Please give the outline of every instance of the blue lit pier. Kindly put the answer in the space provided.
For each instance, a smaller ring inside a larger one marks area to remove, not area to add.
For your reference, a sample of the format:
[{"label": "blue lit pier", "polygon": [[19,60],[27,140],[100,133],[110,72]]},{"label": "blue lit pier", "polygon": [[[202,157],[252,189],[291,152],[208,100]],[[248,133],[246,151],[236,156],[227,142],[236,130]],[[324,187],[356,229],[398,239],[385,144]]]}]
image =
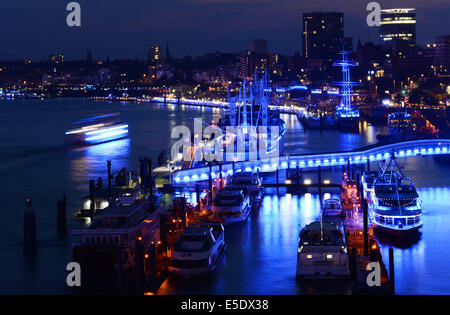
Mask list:
[{"label": "blue lit pier", "polygon": [[[212,171],[211,175],[213,179],[220,177],[219,167],[222,171],[222,176],[230,176],[239,171],[268,173],[291,168],[310,169],[320,166],[325,167],[344,166],[350,164],[355,165],[386,160],[394,153],[397,158],[403,158],[417,156],[430,156],[450,154],[450,139],[431,139],[429,140],[420,140],[410,141],[378,146],[373,146],[351,151],[345,151],[329,153],[321,153],[300,155],[282,156],[276,159],[266,160],[262,160],[233,162],[225,162],[220,165],[211,166]],[[204,181],[209,179],[209,166],[178,170],[172,173],[173,181],[174,185],[200,181]]]}]

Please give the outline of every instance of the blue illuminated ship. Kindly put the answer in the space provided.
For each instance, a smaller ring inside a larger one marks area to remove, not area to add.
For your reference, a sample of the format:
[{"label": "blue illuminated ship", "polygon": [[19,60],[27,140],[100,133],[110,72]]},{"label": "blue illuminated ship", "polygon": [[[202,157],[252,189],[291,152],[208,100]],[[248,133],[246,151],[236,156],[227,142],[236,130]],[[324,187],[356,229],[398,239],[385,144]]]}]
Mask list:
[{"label": "blue illuminated ship", "polygon": [[343,76],[343,80],[335,83],[337,85],[341,85],[341,97],[342,95],[341,103],[336,109],[336,115],[338,119],[338,126],[345,128],[358,128],[360,114],[359,110],[352,107],[351,100],[352,95],[356,95],[351,92],[353,86],[359,85],[359,82],[352,82],[350,79],[350,67],[356,65],[354,62],[349,60],[348,55],[351,53],[348,51],[340,51],[339,54],[342,55],[342,59],[335,62],[334,66],[342,67]]},{"label": "blue illuminated ship", "polygon": [[65,136],[66,144],[72,146],[92,145],[116,140],[126,138],[128,135],[128,124],[121,122],[119,118],[119,114],[107,114],[103,115],[97,116],[84,119],[74,122],[75,125],[79,125],[80,127],[65,132]]},{"label": "blue illuminated ship", "polygon": [[374,228],[399,236],[403,236],[411,232],[415,232],[423,226],[421,218],[422,210],[419,195],[412,180],[404,175],[394,156],[393,156],[383,171],[373,182],[369,200],[369,215]]},{"label": "blue illuminated ship", "polygon": [[[238,97],[229,98],[229,109],[220,120],[218,125],[225,133],[226,143],[231,142],[235,142],[236,138],[244,143],[245,150],[236,154],[240,160],[250,160],[249,152],[253,150],[252,148],[259,148],[262,142],[266,142],[266,153],[271,156],[282,155],[284,151],[284,141],[287,128],[285,122],[281,119],[279,111],[269,111],[269,104],[270,98],[269,89],[269,80],[267,74],[260,79],[255,76],[250,84],[243,82]],[[226,127],[240,127],[238,134],[226,133]],[[259,134],[260,129],[266,130],[267,134]],[[258,150],[258,159],[263,158]]]}]

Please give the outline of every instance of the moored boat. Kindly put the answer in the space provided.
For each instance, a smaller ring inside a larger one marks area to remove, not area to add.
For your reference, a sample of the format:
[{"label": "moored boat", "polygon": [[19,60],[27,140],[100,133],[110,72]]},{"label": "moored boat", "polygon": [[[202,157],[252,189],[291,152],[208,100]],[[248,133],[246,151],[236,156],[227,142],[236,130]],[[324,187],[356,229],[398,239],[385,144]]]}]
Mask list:
[{"label": "moored boat", "polygon": [[369,215],[374,228],[393,234],[400,236],[404,236],[412,232],[417,232],[423,225],[421,217],[422,211],[419,195],[412,180],[408,177],[404,176],[394,157],[392,157],[385,169],[375,180],[373,183],[369,205]]},{"label": "moored boat", "polygon": [[341,228],[337,224],[320,220],[307,225],[301,230],[298,248],[297,263],[297,278],[306,279],[312,279],[345,278],[349,276],[349,259],[343,235]]},{"label": "moored boat", "polygon": [[169,266],[169,272],[187,278],[211,272],[216,269],[224,255],[226,247],[224,236],[224,226],[220,223],[213,223],[209,222],[186,227],[176,242],[173,250],[171,263]]},{"label": "moored boat", "polygon": [[230,187],[226,187],[218,191],[215,197],[213,202],[212,213],[210,216],[210,220],[214,222],[220,222],[226,225],[237,223],[245,221],[248,217],[252,209],[250,204],[250,200],[249,195],[247,190],[235,189]]}]

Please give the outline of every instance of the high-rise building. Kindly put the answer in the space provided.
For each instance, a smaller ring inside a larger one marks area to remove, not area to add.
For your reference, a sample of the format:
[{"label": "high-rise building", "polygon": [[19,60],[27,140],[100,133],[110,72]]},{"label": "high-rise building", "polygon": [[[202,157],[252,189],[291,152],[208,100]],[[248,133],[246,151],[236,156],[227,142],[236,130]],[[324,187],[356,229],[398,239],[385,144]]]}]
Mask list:
[{"label": "high-rise building", "polygon": [[255,53],[262,54],[267,54],[268,52],[268,41],[265,39],[252,39],[250,42],[250,51]]},{"label": "high-rise building", "polygon": [[149,62],[154,63],[158,63],[162,62],[162,49],[160,45],[151,45],[149,49],[148,60]]},{"label": "high-rise building", "polygon": [[64,54],[60,53],[56,53],[49,56],[49,62],[55,64],[60,64],[64,62]]},{"label": "high-rise building", "polygon": [[385,10],[381,10],[381,25],[379,29],[380,35],[380,43],[382,48],[385,52],[387,57],[403,57],[408,50],[416,49],[416,15],[414,11],[416,9],[387,9]]},{"label": "high-rise building", "polygon": [[303,41],[303,56],[307,59],[321,59],[332,60],[337,58],[337,52],[343,49],[344,31],[344,17],[343,13],[333,12],[313,12],[303,14],[303,31],[302,35]]},{"label": "high-rise building", "polygon": [[450,75],[450,35],[446,35],[448,36],[441,36],[436,38],[436,49],[435,53],[436,59],[436,67],[437,73],[444,75]]}]

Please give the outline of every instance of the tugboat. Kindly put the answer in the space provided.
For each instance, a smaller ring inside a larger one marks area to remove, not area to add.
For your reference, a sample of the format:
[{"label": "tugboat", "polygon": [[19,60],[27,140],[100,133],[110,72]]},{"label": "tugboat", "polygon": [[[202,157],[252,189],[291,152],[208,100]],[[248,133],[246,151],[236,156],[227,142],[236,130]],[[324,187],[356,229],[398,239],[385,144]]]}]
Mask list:
[{"label": "tugboat", "polygon": [[175,244],[173,251],[171,264],[169,266],[169,272],[187,278],[211,272],[216,269],[224,255],[226,244],[224,238],[224,226],[220,223],[210,223],[195,224],[185,228]]},{"label": "tugboat", "polygon": [[345,278],[350,275],[349,266],[349,260],[343,234],[341,229],[337,224],[320,220],[307,225],[301,230],[298,248],[297,273],[297,278],[304,279],[322,279]]},{"label": "tugboat", "polygon": [[217,195],[215,197],[213,202],[212,213],[209,219],[214,222],[220,222],[226,225],[243,222],[247,219],[252,209],[250,204],[250,200],[248,190],[235,189],[231,187],[227,187],[218,191]]},{"label": "tugboat", "polygon": [[67,131],[65,134],[66,145],[71,146],[78,146],[91,145],[122,139],[128,137],[128,124],[120,122],[119,114],[105,114],[107,115],[102,115],[80,120],[73,123],[73,124],[81,126],[79,128]]},{"label": "tugboat", "polygon": [[399,236],[404,236],[412,232],[417,232],[423,225],[421,218],[422,210],[418,193],[412,180],[408,177],[404,176],[396,160],[394,155],[393,155],[382,173],[374,180],[370,197],[369,208],[369,215],[374,228]]}]

